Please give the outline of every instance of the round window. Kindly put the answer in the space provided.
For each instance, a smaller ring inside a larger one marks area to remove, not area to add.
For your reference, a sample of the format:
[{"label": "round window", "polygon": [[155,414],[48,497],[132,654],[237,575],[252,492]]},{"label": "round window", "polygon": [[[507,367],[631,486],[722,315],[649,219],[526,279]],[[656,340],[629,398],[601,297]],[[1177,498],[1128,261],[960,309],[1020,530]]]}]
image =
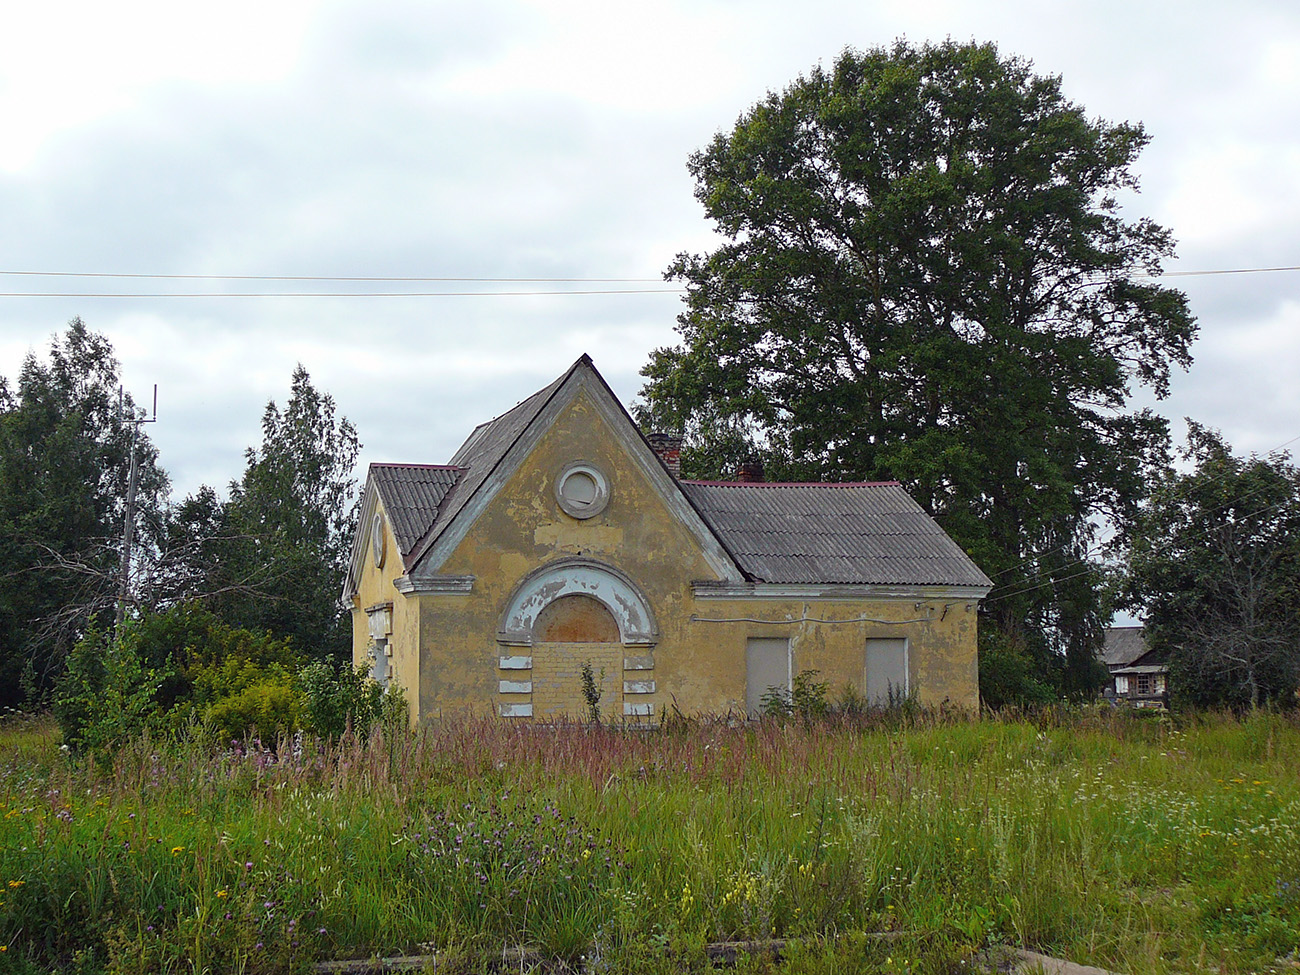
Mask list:
[{"label": "round window", "polygon": [[571,464],[562,471],[556,483],[556,496],[561,509],[574,518],[586,519],[601,513],[608,504],[609,496],[608,482],[603,474],[590,464]]},{"label": "round window", "polygon": [[382,516],[377,512],[372,519],[371,528],[371,543],[374,565],[378,568],[383,568],[386,552],[386,535]]}]

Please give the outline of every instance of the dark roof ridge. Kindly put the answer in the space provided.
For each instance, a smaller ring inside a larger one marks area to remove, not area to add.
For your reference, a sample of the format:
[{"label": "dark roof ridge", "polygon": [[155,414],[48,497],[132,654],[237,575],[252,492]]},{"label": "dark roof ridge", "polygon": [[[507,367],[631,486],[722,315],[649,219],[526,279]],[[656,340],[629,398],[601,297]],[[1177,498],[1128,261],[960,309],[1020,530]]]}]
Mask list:
[{"label": "dark roof ridge", "polygon": [[[595,370],[590,356],[584,353],[559,377],[546,386],[520,401],[515,406],[496,417],[477,426],[452,457],[453,462],[459,459],[469,462],[463,465],[448,465],[464,469],[464,476],[458,480],[439,506],[437,515],[424,534],[412,548],[407,568],[411,569],[424,557],[451,522],[504,460],[508,452],[572,375],[583,365]],[[519,413],[523,423],[506,441],[494,445],[481,457],[474,452],[492,434],[508,428],[508,418]]]},{"label": "dark roof ridge", "polygon": [[464,468],[448,464],[432,464],[416,463],[394,462],[377,462],[370,462],[370,467],[382,467],[408,469],[453,470],[464,470]]},{"label": "dark roof ridge", "polygon": [[771,482],[767,481],[757,482],[732,481],[694,480],[682,480],[681,483],[709,486],[752,488],[793,487],[815,487],[836,488],[902,486],[898,480],[853,482]]}]

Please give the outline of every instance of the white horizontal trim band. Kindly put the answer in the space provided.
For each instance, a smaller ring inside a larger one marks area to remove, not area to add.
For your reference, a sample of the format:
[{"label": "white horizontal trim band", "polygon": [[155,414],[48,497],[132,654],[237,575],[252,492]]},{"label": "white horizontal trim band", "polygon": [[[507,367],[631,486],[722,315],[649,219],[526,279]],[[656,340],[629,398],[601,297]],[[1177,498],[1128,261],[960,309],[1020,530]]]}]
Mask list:
[{"label": "white horizontal trim band", "polygon": [[470,575],[441,575],[421,578],[413,578],[409,576],[403,576],[394,580],[394,586],[400,592],[407,595],[447,594],[471,593],[476,576]]},{"label": "white horizontal trim band", "polygon": [[698,580],[691,583],[694,596],[699,599],[824,599],[828,600],[897,599],[926,600],[963,599],[981,599],[986,596],[992,586],[917,585],[913,586],[885,585],[733,583],[708,580]]}]

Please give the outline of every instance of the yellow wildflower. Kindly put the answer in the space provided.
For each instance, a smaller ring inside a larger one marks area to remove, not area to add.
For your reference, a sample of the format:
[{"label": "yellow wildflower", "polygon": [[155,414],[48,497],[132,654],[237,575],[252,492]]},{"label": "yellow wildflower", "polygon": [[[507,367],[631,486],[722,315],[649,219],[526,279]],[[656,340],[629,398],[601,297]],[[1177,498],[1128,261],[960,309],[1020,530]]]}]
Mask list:
[{"label": "yellow wildflower", "polygon": [[171,849],[171,855],[175,856],[184,851],[184,846],[176,846]]},{"label": "yellow wildflower", "polygon": [[23,886],[26,882],[22,880],[12,880],[7,883],[10,888],[17,888]]}]

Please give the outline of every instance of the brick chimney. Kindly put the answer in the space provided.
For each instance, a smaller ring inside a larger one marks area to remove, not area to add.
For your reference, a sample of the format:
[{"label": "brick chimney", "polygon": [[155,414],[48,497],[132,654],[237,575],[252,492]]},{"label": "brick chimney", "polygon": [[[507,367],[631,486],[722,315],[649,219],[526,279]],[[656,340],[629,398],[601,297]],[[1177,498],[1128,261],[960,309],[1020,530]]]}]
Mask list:
[{"label": "brick chimney", "polygon": [[682,436],[659,432],[648,434],[647,439],[651,447],[663,462],[674,478],[681,479],[681,451],[683,440]]},{"label": "brick chimney", "polygon": [[752,456],[740,464],[735,475],[736,482],[745,483],[762,483],[765,479],[764,465],[760,457]]}]

